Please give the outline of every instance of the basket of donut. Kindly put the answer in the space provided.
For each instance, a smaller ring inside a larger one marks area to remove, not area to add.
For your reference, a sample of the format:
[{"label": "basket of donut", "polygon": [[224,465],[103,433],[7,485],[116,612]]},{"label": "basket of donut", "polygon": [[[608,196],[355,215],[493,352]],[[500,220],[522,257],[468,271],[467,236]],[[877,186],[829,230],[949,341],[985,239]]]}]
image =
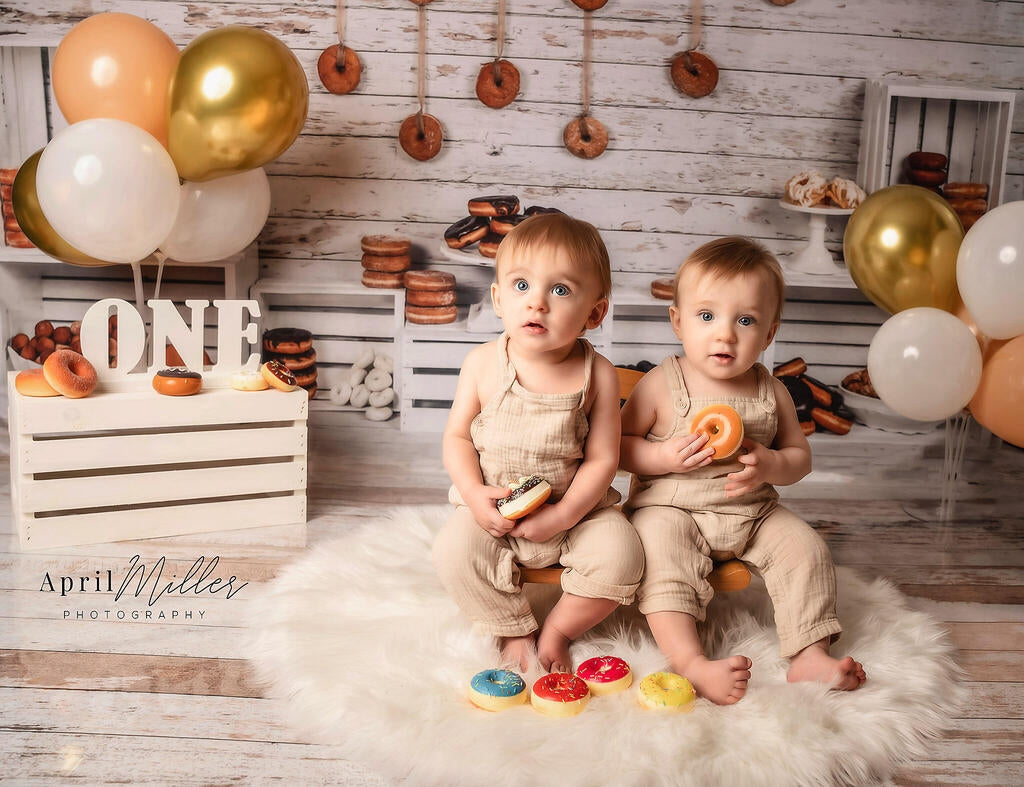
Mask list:
[{"label": "basket of donut", "polygon": [[517,225],[531,216],[542,213],[561,212],[556,209],[538,206],[530,206],[520,213],[520,201],[516,195],[477,196],[468,201],[468,215],[449,226],[444,233],[445,244],[450,249],[458,251],[467,251],[474,246],[480,255],[489,258],[496,258],[498,248],[504,237]]},{"label": "basket of donut", "polygon": [[797,357],[774,368],[774,375],[785,385],[793,400],[802,431],[808,436],[820,431],[838,435],[845,435],[852,429],[855,414],[847,407],[843,396],[834,388],[823,383],[807,374],[807,366],[804,359]]},{"label": "basket of donut", "polygon": [[936,421],[919,421],[907,418],[889,408],[879,397],[871,382],[869,372],[865,367],[845,376],[841,383],[840,388],[844,397],[846,406],[855,416],[856,421],[870,428],[884,431],[908,434],[920,434],[932,431],[942,422]]},{"label": "basket of donut", "polygon": [[936,192],[945,198],[960,220],[964,230],[969,230],[988,209],[988,195],[989,189],[987,183],[971,182],[948,182],[948,158],[944,153],[925,151],[915,151],[908,155],[905,162],[906,179],[910,184],[920,186]]}]

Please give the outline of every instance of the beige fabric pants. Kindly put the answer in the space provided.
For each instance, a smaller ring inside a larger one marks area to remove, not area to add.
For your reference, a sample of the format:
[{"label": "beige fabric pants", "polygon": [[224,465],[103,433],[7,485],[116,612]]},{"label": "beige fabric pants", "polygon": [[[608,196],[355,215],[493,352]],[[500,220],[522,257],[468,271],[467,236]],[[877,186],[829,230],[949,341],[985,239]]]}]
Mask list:
[{"label": "beige fabric pants", "polygon": [[563,591],[582,597],[611,599],[623,604],[632,603],[643,571],[644,555],[634,528],[618,509],[610,506],[594,511],[571,529],[541,543],[510,537],[495,538],[478,525],[468,507],[459,506],[437,536],[433,548],[434,564],[443,585],[465,614],[486,631],[497,636],[524,636],[538,629],[538,624],[519,585],[518,563],[533,569],[559,563],[566,567],[560,579]]},{"label": "beige fabric pants", "polygon": [[834,641],[842,630],[836,615],[835,574],[828,548],[823,539],[804,521],[782,506],[775,506],[766,514],[753,521],[745,533],[738,533],[735,529],[716,527],[717,515],[710,512],[688,512],[672,506],[650,506],[636,510],[630,518],[643,544],[646,562],[645,574],[637,593],[639,610],[644,614],[663,611],[685,612],[702,622],[713,591],[707,580],[714,559],[737,557],[754,567],[762,575],[773,604],[782,657],[790,657],[809,645],[826,637]]}]

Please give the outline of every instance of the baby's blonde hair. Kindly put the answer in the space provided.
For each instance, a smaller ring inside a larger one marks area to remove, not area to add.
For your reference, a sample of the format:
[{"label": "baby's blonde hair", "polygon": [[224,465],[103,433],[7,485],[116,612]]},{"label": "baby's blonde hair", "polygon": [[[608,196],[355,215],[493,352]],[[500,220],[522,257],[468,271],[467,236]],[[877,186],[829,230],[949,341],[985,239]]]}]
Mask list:
[{"label": "baby's blonde hair", "polygon": [[774,322],[780,321],[785,299],[785,280],[779,263],[775,256],[758,242],[741,236],[730,236],[717,239],[699,247],[687,257],[677,270],[674,281],[674,303],[678,308],[679,285],[683,270],[693,268],[698,274],[709,274],[716,278],[729,280],[744,274],[764,274],[774,289],[777,297]]},{"label": "baby's blonde hair", "polygon": [[611,291],[611,276],[609,253],[597,229],[590,223],[573,218],[563,213],[545,213],[532,216],[512,229],[499,245],[496,260],[496,275],[506,260],[526,251],[542,247],[563,249],[573,266],[596,277],[600,285],[600,298],[607,298]]}]

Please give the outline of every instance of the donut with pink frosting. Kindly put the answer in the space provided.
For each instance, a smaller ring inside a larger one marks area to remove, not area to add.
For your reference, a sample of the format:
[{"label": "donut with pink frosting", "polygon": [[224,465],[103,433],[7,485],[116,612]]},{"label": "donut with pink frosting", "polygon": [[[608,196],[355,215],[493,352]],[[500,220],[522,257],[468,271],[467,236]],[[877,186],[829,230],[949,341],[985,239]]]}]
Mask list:
[{"label": "donut with pink frosting", "polygon": [[576,671],[576,676],[585,682],[594,696],[601,696],[613,694],[626,689],[632,684],[632,672],[627,662],[620,658],[613,656],[597,656],[589,659],[580,664]]}]

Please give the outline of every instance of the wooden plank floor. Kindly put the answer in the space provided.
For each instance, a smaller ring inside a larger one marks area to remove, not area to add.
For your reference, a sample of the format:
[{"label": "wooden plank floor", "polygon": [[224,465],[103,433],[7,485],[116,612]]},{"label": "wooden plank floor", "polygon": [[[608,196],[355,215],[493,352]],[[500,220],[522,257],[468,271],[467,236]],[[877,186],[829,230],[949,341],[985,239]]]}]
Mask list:
[{"label": "wooden plank floor", "polygon": [[[284,724],[280,702],[263,697],[246,660],[246,587],[233,596],[165,597],[150,608],[143,597],[117,603],[103,584],[108,568],[121,577],[134,554],[150,564],[165,556],[164,575],[183,575],[199,556],[220,557],[214,576],[233,576],[255,589],[311,545],[336,537],[385,505],[445,502],[447,485],[437,435],[401,435],[396,422],[374,425],[357,414],[317,413],[310,437],[309,525],[257,529],[21,553],[10,515],[8,456],[0,456],[0,703],[0,778],[19,784],[49,784],[71,778],[91,784],[123,783],[208,784],[285,780],[300,784],[378,785],[388,783],[363,766],[341,760],[335,748],[306,743]],[[959,718],[950,718],[948,733],[920,760],[901,769],[897,784],[1017,785],[1024,777],[1024,451],[974,436],[959,486],[955,521],[938,525],[936,512],[942,454],[941,436],[879,440],[879,434],[858,429],[847,438],[814,438],[815,473],[784,493],[788,504],[825,534],[838,564],[855,567],[865,576],[885,576],[900,586],[915,606],[944,622],[958,647],[971,699]],[[60,576],[85,577],[89,589],[100,575],[101,591],[60,593]],[[177,612],[173,619],[146,618],[146,611]],[[57,592],[44,592],[48,574]]]}]

